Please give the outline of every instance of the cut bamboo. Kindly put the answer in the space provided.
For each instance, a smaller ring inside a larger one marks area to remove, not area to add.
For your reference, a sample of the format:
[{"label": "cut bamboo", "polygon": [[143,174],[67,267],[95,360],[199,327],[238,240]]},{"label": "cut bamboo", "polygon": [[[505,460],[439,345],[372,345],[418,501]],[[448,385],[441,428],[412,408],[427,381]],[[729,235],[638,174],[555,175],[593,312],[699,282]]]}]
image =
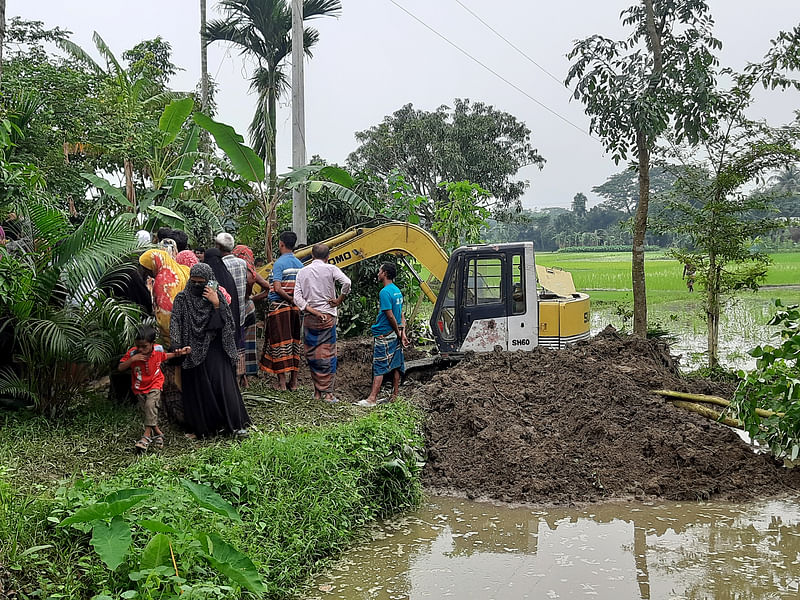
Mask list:
[{"label": "cut bamboo", "polygon": [[[667,397],[713,404],[725,407],[730,407],[730,401],[720,397],[711,395],[687,393],[669,390],[654,390],[653,393]],[[774,416],[783,417],[785,413],[772,411],[764,409],[756,408],[756,414],[761,417],[768,418]]]},{"label": "cut bamboo", "polygon": [[722,418],[720,413],[712,409],[693,402],[689,402],[681,400],[671,400],[674,405],[696,413],[702,416],[732,427],[743,429],[743,425],[739,420],[726,417]]}]

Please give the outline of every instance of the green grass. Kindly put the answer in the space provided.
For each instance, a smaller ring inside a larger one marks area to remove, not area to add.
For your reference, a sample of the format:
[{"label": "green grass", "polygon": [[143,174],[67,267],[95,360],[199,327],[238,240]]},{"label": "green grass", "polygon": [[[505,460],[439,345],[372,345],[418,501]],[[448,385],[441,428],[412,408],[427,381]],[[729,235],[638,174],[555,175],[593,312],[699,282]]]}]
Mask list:
[{"label": "green grass", "polygon": [[[547,253],[541,252],[536,255],[537,262],[543,266],[558,267],[571,272],[577,289],[588,291],[594,303],[613,302],[632,302],[630,265],[632,256],[628,253]],[[691,298],[682,279],[682,264],[660,252],[647,252],[645,265],[648,302],[654,304],[676,301],[685,301]],[[764,286],[800,285],[800,252],[786,252],[771,255],[774,263],[770,268]],[[765,290],[761,293],[765,297],[775,296],[775,291]]]},{"label": "green grass", "polygon": [[[55,524],[81,506],[93,503],[112,491],[133,487],[154,488],[154,494],[131,511],[133,516],[160,520],[181,532],[198,531],[218,534],[228,543],[248,554],[260,571],[271,597],[285,597],[297,591],[310,573],[346,547],[370,520],[416,505],[421,497],[417,457],[422,447],[418,413],[407,404],[398,403],[368,414],[352,406],[332,407],[304,399],[300,394],[253,394],[248,407],[261,432],[240,443],[225,439],[195,443],[173,432],[164,451],[138,458],[127,450],[139,432],[138,419],[131,409],[112,406],[102,401],[88,402],[56,425],[24,414],[5,415],[0,423],[0,557],[0,591],[6,568],[20,597],[89,598],[106,590],[113,597],[138,586],[126,574],[137,569],[143,547],[153,534],[134,526],[133,553],[113,574],[100,561],[89,544],[89,536],[74,528],[59,528]],[[202,562],[180,553],[179,535],[174,536],[179,571],[189,584],[207,583],[220,598],[243,598],[237,586]],[[231,522],[191,502],[179,480],[188,479],[211,486],[241,513],[242,523]]]}]

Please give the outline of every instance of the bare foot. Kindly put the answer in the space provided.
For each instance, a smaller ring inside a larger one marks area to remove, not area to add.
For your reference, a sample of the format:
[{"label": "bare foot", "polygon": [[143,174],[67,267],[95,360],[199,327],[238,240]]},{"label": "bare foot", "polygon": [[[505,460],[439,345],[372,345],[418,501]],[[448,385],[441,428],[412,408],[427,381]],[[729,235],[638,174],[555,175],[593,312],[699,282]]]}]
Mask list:
[{"label": "bare foot", "polygon": [[185,436],[188,439],[192,440],[196,440],[197,439],[197,435],[193,433],[186,433]]}]

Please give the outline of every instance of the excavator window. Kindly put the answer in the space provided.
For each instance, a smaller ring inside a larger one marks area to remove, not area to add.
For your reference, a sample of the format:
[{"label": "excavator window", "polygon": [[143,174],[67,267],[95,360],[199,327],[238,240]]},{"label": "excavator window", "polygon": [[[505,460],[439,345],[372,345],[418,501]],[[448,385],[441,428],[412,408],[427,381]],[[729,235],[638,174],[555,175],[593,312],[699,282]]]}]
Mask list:
[{"label": "excavator window", "polygon": [[451,277],[445,293],[443,305],[437,322],[442,338],[446,340],[451,341],[455,339],[456,329],[455,311],[456,301],[456,277]]},{"label": "excavator window", "polygon": [[525,288],[524,259],[522,254],[514,254],[512,258],[512,314],[517,315],[525,314],[526,310]]},{"label": "excavator window", "polygon": [[473,258],[469,261],[466,284],[466,305],[498,304],[503,302],[502,267],[502,258]]}]

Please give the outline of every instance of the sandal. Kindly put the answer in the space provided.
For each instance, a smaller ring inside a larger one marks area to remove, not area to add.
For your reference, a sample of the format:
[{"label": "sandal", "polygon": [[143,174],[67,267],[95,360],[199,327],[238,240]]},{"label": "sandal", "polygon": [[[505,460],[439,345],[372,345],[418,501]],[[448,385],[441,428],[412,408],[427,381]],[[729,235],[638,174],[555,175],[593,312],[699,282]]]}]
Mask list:
[{"label": "sandal", "polygon": [[164,445],[164,436],[163,434],[154,435],[151,439],[153,445],[158,449],[163,449]]},{"label": "sandal", "polygon": [[375,403],[371,402],[366,399],[363,399],[356,403],[354,403],[358,406],[370,408],[377,406],[377,402]]},{"label": "sandal", "polygon": [[135,446],[135,450],[140,453],[146,452],[150,445],[153,440],[147,436],[143,436],[140,440],[136,442]]}]

